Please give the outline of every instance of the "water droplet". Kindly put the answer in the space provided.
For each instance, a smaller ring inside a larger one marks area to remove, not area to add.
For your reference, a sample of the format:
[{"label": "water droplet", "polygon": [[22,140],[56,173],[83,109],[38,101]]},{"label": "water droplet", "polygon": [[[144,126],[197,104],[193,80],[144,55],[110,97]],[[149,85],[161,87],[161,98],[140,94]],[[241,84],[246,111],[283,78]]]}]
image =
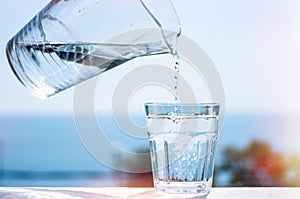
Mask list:
[{"label": "water droplet", "polygon": [[173,55],[174,62],[175,76],[174,74],[175,84],[174,88],[175,92],[175,100],[177,103],[178,99],[178,86],[179,82],[178,84],[179,75],[180,59],[179,55],[178,54],[174,54],[176,55]]},{"label": "water droplet", "polygon": [[84,11],[85,8],[81,8],[77,10],[77,12],[81,12]]}]

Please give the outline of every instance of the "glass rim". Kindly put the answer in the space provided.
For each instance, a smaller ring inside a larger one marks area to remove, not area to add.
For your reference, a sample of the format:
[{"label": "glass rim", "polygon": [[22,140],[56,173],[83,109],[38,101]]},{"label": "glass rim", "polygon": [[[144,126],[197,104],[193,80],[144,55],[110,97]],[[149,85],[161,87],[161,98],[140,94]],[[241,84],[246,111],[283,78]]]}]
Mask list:
[{"label": "glass rim", "polygon": [[192,106],[199,107],[204,106],[208,107],[206,106],[215,107],[220,107],[220,103],[214,102],[193,103],[179,103],[165,102],[161,103],[157,102],[147,102],[143,104],[145,105],[143,106]]},{"label": "glass rim", "polygon": [[200,117],[198,116],[205,117],[219,117],[220,105],[219,103],[145,103],[145,111],[147,118],[148,116],[152,117],[156,116],[160,117],[165,116],[169,117],[170,115],[179,117],[182,116],[189,117],[187,116],[196,117]]}]

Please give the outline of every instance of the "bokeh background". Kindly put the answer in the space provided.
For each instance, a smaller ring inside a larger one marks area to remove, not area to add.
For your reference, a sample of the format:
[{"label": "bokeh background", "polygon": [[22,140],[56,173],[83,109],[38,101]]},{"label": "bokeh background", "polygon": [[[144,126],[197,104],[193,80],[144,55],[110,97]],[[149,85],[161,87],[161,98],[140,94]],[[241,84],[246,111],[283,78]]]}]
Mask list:
[{"label": "bokeh background", "polygon": [[[235,0],[213,1],[189,1],[173,0],[182,25],[182,32],[201,46],[213,60],[223,81],[226,97],[226,118],[218,148],[214,186],[300,186],[300,180],[300,123],[300,94],[299,90],[300,54],[300,3],[296,0],[253,0],[241,1]],[[16,33],[40,10],[50,1],[46,0],[31,0],[23,1],[11,0],[0,2],[0,111],[0,186],[152,186],[151,173],[139,174],[130,174],[112,170],[94,158],[85,148],[78,135],[73,117],[73,88],[45,100],[36,99],[18,82],[11,71],[5,55],[5,44]],[[137,141],[133,139],[125,144],[115,135],[113,140],[121,145],[135,146]],[[133,150],[148,151],[147,142],[144,141],[140,148]],[[125,160],[129,163],[136,160]]]}]

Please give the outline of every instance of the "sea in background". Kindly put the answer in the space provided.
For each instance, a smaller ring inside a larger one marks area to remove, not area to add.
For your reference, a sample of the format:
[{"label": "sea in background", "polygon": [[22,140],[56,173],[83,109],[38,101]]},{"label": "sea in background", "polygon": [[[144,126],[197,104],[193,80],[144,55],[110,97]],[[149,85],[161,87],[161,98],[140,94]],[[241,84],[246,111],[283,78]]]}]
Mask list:
[{"label": "sea in background", "polygon": [[[0,186],[113,186],[152,186],[151,177],[151,173],[139,174],[132,174],[115,171],[99,161],[88,152],[81,141],[77,131],[73,116],[12,116],[2,115],[0,118]],[[266,144],[273,153],[280,154],[283,158],[293,154],[299,154],[299,149],[297,141],[300,137],[295,130],[287,129],[281,117],[272,115],[242,115],[227,115],[222,130],[217,147],[215,181],[215,186],[230,186],[233,178],[231,173],[221,167],[224,162],[225,152],[228,148],[234,148],[236,151],[245,149],[252,143],[256,141]],[[127,150],[138,151],[147,151],[149,148],[147,139],[139,139],[126,135],[112,122],[105,122],[106,136],[116,145]],[[299,171],[287,172],[289,176]],[[144,116],[137,116],[137,118],[144,118]],[[103,154],[107,152],[103,147]],[[100,146],[102,140],[98,140]],[[296,125],[298,120],[294,119]],[[237,162],[231,162],[233,165]],[[293,131],[289,133],[286,131]]]}]

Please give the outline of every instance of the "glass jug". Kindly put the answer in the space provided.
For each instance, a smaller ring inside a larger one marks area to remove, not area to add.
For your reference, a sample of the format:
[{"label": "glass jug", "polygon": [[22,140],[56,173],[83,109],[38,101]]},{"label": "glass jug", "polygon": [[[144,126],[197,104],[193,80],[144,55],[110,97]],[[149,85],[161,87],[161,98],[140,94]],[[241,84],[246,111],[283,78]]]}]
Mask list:
[{"label": "glass jug", "polygon": [[137,57],[167,53],[176,54],[176,41],[180,33],[180,24],[174,8],[170,1],[146,0],[53,0],[31,20],[8,42],[6,51],[8,60],[13,71],[18,78],[30,91],[34,95],[40,98],[44,98],[48,97],[128,61]]}]

